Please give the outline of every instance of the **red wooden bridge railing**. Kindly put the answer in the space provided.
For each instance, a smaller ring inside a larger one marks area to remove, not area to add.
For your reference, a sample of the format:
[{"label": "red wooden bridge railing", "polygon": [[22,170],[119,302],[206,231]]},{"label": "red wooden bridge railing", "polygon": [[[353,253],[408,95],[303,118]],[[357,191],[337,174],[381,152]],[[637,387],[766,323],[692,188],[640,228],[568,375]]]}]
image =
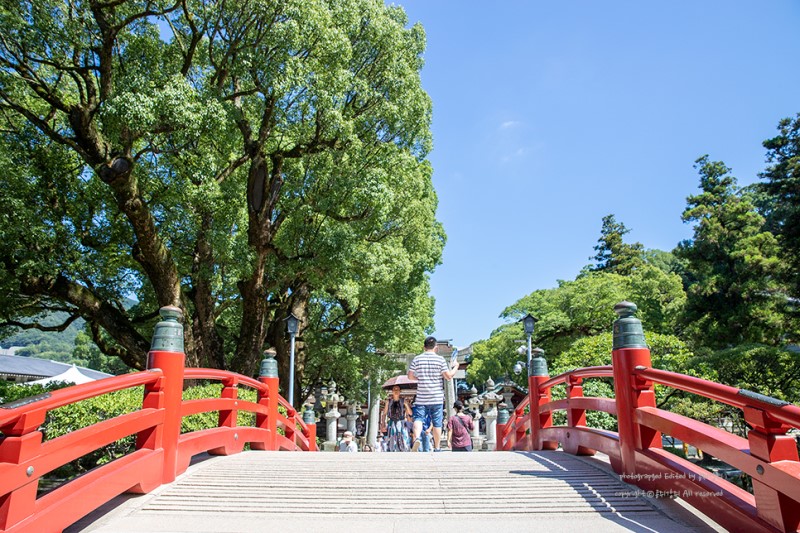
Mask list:
[{"label": "red wooden bridge railing", "polygon": [[[620,317],[614,324],[614,346],[611,365],[578,369],[550,378],[543,359],[533,362],[529,371],[529,394],[506,423],[498,424],[497,450],[537,450],[562,448],[571,454],[592,455],[598,450],[608,455],[612,467],[625,481],[655,494],[680,497],[731,531],[797,532],[800,528],[800,465],[796,440],[786,432],[800,427],[800,407],[752,392],[684,375],[652,368],[650,352],[645,343],[640,321],[633,316],[637,306],[623,301],[614,308]],[[688,392],[741,409],[749,428],[746,439],[716,427],[656,407],[654,383]],[[661,434],[669,435],[703,450],[752,477],[753,494],[662,448]],[[593,378],[613,378],[615,398],[583,397],[582,381]],[[586,410],[600,411],[617,416],[618,432],[586,427]],[[552,386],[566,385],[567,398],[551,401]],[[566,410],[566,426],[553,426],[552,412]]]},{"label": "red wooden bridge railing", "polygon": [[[214,369],[185,368],[182,326],[176,321],[182,312],[176,308],[163,308],[161,321],[156,327],[147,371],[119,376],[58,390],[38,396],[0,406],[0,529],[3,533],[59,531],[123,492],[146,493],[164,483],[169,483],[186,470],[192,457],[203,452],[218,455],[238,454],[247,443],[254,450],[289,450],[316,451],[316,424],[302,420],[294,408],[279,395],[276,361],[265,361],[259,379]],[[113,392],[144,385],[144,396],[141,409],[94,424],[44,442],[41,429],[48,412],[67,405]],[[136,435],[135,451],[92,470],[37,498],[39,482],[43,476],[85,455],[131,435]],[[222,385],[220,397],[183,401],[184,380],[218,380]],[[180,434],[183,417],[206,412],[219,412],[218,427]],[[255,413],[254,426],[237,426],[237,414],[241,411]],[[256,402],[246,401],[237,397],[240,386],[256,390]]]}]

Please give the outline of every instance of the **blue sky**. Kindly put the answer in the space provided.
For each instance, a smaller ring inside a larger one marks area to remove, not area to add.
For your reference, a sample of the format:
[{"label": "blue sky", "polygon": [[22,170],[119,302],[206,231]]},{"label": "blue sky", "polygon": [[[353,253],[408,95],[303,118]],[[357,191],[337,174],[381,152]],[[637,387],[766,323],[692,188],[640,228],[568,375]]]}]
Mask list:
[{"label": "blue sky", "polygon": [[593,254],[603,216],[612,213],[632,231],[627,238],[650,248],[670,250],[693,233],[680,219],[687,196],[696,192],[699,179],[692,162],[704,154],[726,163],[742,185],[756,181],[766,158],[761,142],[775,134],[779,119],[800,113],[800,3],[795,0],[745,1],[541,1],[399,0],[412,22],[421,22],[427,35],[423,84],[433,100],[434,151],[430,154],[439,201],[438,215],[449,237],[442,264],[431,277],[432,291],[436,299],[436,335],[460,346],[488,337],[503,321],[497,317],[504,308],[534,290],[555,287],[558,279],[573,279]]}]

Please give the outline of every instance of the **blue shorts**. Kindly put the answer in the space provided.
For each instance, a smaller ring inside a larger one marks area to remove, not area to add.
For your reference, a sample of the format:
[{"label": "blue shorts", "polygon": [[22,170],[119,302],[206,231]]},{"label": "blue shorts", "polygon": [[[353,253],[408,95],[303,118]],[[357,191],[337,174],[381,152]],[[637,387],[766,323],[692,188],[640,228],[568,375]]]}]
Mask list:
[{"label": "blue shorts", "polygon": [[430,405],[420,405],[414,404],[412,410],[413,418],[415,423],[418,421],[424,424],[426,417],[430,416],[432,426],[436,428],[442,428],[443,416],[443,408],[442,404]]}]

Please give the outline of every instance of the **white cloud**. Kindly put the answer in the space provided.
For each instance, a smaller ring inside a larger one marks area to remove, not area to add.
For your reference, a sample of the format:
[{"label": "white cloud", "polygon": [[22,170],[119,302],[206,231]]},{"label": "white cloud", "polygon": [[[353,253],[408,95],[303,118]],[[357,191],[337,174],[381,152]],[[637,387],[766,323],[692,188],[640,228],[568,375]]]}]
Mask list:
[{"label": "white cloud", "polygon": [[517,126],[521,124],[521,122],[512,120],[511,121],[507,121],[503,122],[500,126],[500,129],[506,129],[511,128]]}]

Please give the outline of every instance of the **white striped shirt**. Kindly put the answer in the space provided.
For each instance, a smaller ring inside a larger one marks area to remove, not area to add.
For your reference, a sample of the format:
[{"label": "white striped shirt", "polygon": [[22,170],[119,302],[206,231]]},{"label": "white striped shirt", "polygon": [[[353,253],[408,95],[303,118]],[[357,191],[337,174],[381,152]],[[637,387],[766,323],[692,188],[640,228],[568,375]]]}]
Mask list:
[{"label": "white striped shirt", "polygon": [[449,370],[444,358],[433,352],[424,352],[413,359],[409,367],[409,371],[413,372],[418,379],[417,390],[415,405],[439,405],[444,402],[443,379],[442,372]]}]

